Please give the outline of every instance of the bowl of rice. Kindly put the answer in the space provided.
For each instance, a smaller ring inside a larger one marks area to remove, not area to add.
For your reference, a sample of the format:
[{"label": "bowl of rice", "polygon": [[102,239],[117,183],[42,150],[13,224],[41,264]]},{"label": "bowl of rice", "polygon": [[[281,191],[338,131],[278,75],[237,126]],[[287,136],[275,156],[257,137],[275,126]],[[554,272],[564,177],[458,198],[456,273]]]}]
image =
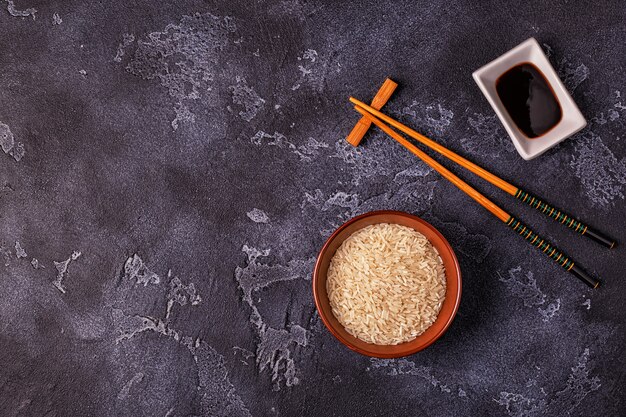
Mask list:
[{"label": "bowl of rice", "polygon": [[368,356],[383,358],[395,358],[409,355],[426,348],[436,341],[449,327],[458,309],[461,293],[461,274],[458,261],[450,245],[439,231],[423,220],[407,213],[395,211],[375,211],[358,216],[341,225],[327,240],[320,252],[313,272],[313,292],[317,309],[322,320],[331,333],[348,348]]}]

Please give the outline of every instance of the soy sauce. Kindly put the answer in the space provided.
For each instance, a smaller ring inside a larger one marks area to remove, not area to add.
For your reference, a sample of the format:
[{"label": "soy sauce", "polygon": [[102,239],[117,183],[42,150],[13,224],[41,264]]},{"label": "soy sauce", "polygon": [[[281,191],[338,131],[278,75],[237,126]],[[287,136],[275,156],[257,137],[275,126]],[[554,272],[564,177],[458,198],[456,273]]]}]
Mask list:
[{"label": "soy sauce", "polygon": [[539,69],[530,63],[522,63],[510,69],[498,78],[496,82],[497,93],[503,105],[519,129],[529,138],[536,138],[543,135],[559,123],[562,117],[561,107],[549,83]]}]

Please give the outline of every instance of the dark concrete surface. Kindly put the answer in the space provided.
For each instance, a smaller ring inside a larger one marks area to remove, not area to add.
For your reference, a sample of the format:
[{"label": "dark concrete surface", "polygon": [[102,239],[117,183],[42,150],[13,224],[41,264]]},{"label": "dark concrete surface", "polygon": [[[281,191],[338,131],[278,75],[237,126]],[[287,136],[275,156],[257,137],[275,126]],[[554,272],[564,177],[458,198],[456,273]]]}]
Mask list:
[{"label": "dark concrete surface", "polygon": [[[625,415],[625,246],[610,251],[565,229],[469,174],[461,175],[547,237],[604,281],[600,290],[589,290],[404,150],[374,130],[356,151],[343,141],[357,117],[346,99],[351,95],[368,101],[387,75],[401,83],[386,111],[494,172],[565,209],[623,242],[626,237],[626,25],[626,6],[621,1],[497,2],[172,1],[100,2],[18,0],[0,2],[0,262],[0,416],[616,416]],[[458,253],[464,276],[463,298],[457,318],[443,338],[424,352],[399,360],[373,360],[348,351],[327,332],[314,311],[310,279],[314,257],[331,230],[353,215],[376,209],[397,209],[417,214],[438,227]],[[471,72],[531,36],[540,42],[589,122],[588,128],[536,160],[523,162],[472,79]]]}]

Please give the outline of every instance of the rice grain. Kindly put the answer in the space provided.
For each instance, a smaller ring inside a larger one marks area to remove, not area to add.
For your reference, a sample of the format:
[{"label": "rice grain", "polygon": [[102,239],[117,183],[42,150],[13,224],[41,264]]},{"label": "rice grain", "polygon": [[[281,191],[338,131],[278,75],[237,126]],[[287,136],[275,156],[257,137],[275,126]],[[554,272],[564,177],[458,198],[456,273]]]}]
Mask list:
[{"label": "rice grain", "polygon": [[342,243],[331,260],[327,275],[327,290],[333,314],[350,334],[366,342],[382,345],[394,345],[415,339],[435,322],[445,298],[446,286],[444,266],[439,254],[426,237],[412,228],[396,224],[382,223],[368,226],[354,233]]}]

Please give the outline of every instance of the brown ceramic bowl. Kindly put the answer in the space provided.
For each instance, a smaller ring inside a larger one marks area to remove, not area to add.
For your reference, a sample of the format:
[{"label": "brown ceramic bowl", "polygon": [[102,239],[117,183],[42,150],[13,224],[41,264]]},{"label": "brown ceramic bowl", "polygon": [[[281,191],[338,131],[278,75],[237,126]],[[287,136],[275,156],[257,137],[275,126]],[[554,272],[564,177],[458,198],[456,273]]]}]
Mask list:
[{"label": "brown ceramic bowl", "polygon": [[[424,349],[436,341],[446,330],[450,325],[459,307],[461,294],[461,273],[458,261],[450,245],[437,229],[418,217],[403,212],[393,211],[374,211],[356,217],[343,224],[331,235],[322,248],[317,259],[313,275],[313,293],[317,309],[322,320],[331,333],[341,342],[349,348],[364,355],[381,358],[394,358],[406,356]],[[410,227],[423,234],[438,251],[445,267],[447,288],[445,298],[439,314],[432,326],[414,340],[396,345],[378,345],[365,342],[349,334],[334,316],[331,309],[326,289],[327,271],[331,260],[339,246],[351,235],[358,230],[367,226],[379,223],[393,223]]]}]

